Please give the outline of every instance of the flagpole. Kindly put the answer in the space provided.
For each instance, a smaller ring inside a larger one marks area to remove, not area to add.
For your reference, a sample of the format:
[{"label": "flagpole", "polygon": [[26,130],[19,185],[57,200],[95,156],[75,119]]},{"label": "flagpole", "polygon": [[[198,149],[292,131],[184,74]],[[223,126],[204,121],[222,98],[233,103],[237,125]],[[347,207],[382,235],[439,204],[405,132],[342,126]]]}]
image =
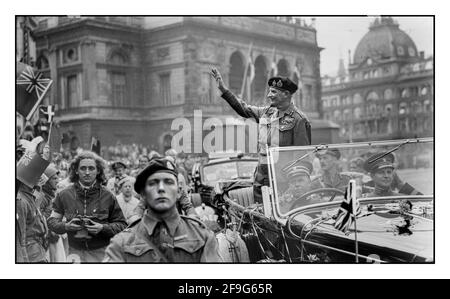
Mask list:
[{"label": "flagpole", "polygon": [[253,42],[252,42],[249,47],[249,49],[247,58],[248,60],[246,64],[244,72],[243,81],[241,88],[240,96],[242,99],[244,92],[245,84],[247,80],[246,80],[249,64],[250,66],[250,56],[253,44]]},{"label": "flagpole", "polygon": [[359,263],[359,252],[357,234],[357,218],[356,199],[356,184],[355,180],[351,180],[350,182],[351,192],[352,208],[354,220],[355,241],[355,250],[356,256],[355,254],[356,263]]}]

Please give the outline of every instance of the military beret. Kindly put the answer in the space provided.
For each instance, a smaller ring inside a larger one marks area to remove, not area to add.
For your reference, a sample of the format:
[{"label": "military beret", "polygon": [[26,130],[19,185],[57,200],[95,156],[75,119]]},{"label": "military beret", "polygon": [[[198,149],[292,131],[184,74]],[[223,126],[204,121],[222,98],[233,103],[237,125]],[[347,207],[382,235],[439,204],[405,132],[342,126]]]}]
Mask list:
[{"label": "military beret", "polygon": [[375,172],[380,169],[387,168],[395,168],[394,163],[394,159],[395,161],[394,155],[391,153],[388,154],[384,153],[378,153],[369,157],[366,161],[364,165],[364,170],[371,173]]},{"label": "military beret", "polygon": [[290,92],[292,94],[296,92],[298,88],[298,86],[291,80],[287,77],[273,77],[268,80],[268,86],[271,87],[281,90]]},{"label": "military beret", "polygon": [[178,171],[176,167],[173,162],[166,158],[155,157],[148,163],[147,167],[142,170],[137,176],[135,181],[134,188],[137,193],[140,193],[141,190],[145,185],[147,178],[151,175],[158,172],[166,172],[172,174],[178,179]]},{"label": "military beret", "polygon": [[60,173],[59,172],[59,171],[53,163],[50,163],[45,170],[44,173],[49,179],[55,175]]},{"label": "military beret", "polygon": [[113,162],[111,165],[111,167],[114,171],[120,164],[123,168],[127,168],[126,164],[124,162],[118,161]]},{"label": "military beret", "polygon": [[297,163],[290,167],[285,170],[285,174],[288,179],[291,179],[300,176],[306,175],[310,176],[312,172],[313,168],[313,164],[308,161],[301,161]]},{"label": "military beret", "polygon": [[336,157],[338,159],[340,159],[341,155],[340,151],[337,149],[326,149],[324,150],[319,150],[316,154],[317,158],[318,156],[322,156],[326,154]]}]

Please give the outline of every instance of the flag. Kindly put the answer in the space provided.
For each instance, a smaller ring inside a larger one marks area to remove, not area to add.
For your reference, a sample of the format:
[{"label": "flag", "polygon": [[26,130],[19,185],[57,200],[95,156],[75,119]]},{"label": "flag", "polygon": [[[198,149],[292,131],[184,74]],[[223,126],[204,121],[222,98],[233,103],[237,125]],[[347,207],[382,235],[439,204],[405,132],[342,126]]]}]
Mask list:
[{"label": "flag", "polygon": [[350,180],[347,189],[346,189],[343,202],[341,204],[337,214],[335,217],[335,222],[334,227],[342,232],[346,232],[349,228],[355,219],[355,217],[361,213],[361,209],[359,203],[356,197],[356,184],[355,180]]},{"label": "flag", "polygon": [[95,137],[92,137],[91,142],[91,151],[97,153],[99,155],[101,155],[101,145],[100,140]]},{"label": "flag", "polygon": [[50,123],[53,121],[53,117],[55,114],[54,106],[53,105],[49,105],[47,106],[40,106],[40,108],[39,110],[41,115],[47,117],[47,122]]},{"label": "flag", "polygon": [[25,117],[28,121],[49,90],[53,80],[47,78],[43,78],[42,74],[34,69],[30,66],[20,62],[17,62],[16,67],[16,111]]}]

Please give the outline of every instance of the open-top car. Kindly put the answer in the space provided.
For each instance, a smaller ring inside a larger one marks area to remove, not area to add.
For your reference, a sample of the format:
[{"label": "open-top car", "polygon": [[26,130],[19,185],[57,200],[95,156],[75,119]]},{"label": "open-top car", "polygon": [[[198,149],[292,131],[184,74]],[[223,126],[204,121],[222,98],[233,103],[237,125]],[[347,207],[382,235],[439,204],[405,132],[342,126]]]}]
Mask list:
[{"label": "open-top car", "polygon": [[240,152],[225,153],[211,153],[208,162],[203,164],[198,163],[193,166],[192,175],[194,186],[194,192],[192,195],[193,200],[197,206],[199,201],[206,204],[210,205],[212,197],[214,192],[214,188],[221,188],[222,186],[237,182],[252,184],[254,174],[258,161],[256,158],[246,157]]},{"label": "open-top car", "polygon": [[224,226],[239,231],[247,246],[251,262],[274,261],[298,263],[313,262],[351,263],[355,262],[398,263],[421,263],[434,262],[434,138],[416,139],[310,146],[268,148],[270,187],[263,187],[263,204],[254,203],[252,195],[252,187],[224,189],[220,196],[215,197],[214,205],[225,212],[221,215]]}]

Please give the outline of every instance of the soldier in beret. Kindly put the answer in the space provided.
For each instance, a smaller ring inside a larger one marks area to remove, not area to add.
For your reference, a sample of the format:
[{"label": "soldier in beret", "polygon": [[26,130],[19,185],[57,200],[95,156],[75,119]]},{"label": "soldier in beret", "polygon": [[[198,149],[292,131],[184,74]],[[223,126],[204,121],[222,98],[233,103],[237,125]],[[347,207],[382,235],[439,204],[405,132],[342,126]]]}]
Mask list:
[{"label": "soldier in beret", "polygon": [[178,195],[178,172],[176,166],[167,158],[154,158],[149,163],[147,167],[137,176],[134,188],[146,202],[146,209],[142,218],[114,237],[107,248],[104,262],[143,262],[184,263],[217,262],[221,261],[218,251],[218,244],[213,232],[208,230],[200,220],[180,215],[176,207],[176,203]]},{"label": "soldier in beret", "polygon": [[259,164],[255,173],[254,186],[254,192],[255,202],[262,203],[262,198],[261,187],[269,185],[266,151],[266,146],[273,147],[311,145],[311,126],[309,121],[305,114],[300,111],[292,102],[292,95],[297,91],[298,86],[287,77],[273,77],[268,80],[268,91],[267,98],[271,103],[263,107],[251,106],[235,96],[231,91],[226,88],[220,73],[215,67],[210,71],[216,81],[222,96],[229,104],[241,117],[248,118],[254,118],[258,125],[259,136],[258,145]]}]

